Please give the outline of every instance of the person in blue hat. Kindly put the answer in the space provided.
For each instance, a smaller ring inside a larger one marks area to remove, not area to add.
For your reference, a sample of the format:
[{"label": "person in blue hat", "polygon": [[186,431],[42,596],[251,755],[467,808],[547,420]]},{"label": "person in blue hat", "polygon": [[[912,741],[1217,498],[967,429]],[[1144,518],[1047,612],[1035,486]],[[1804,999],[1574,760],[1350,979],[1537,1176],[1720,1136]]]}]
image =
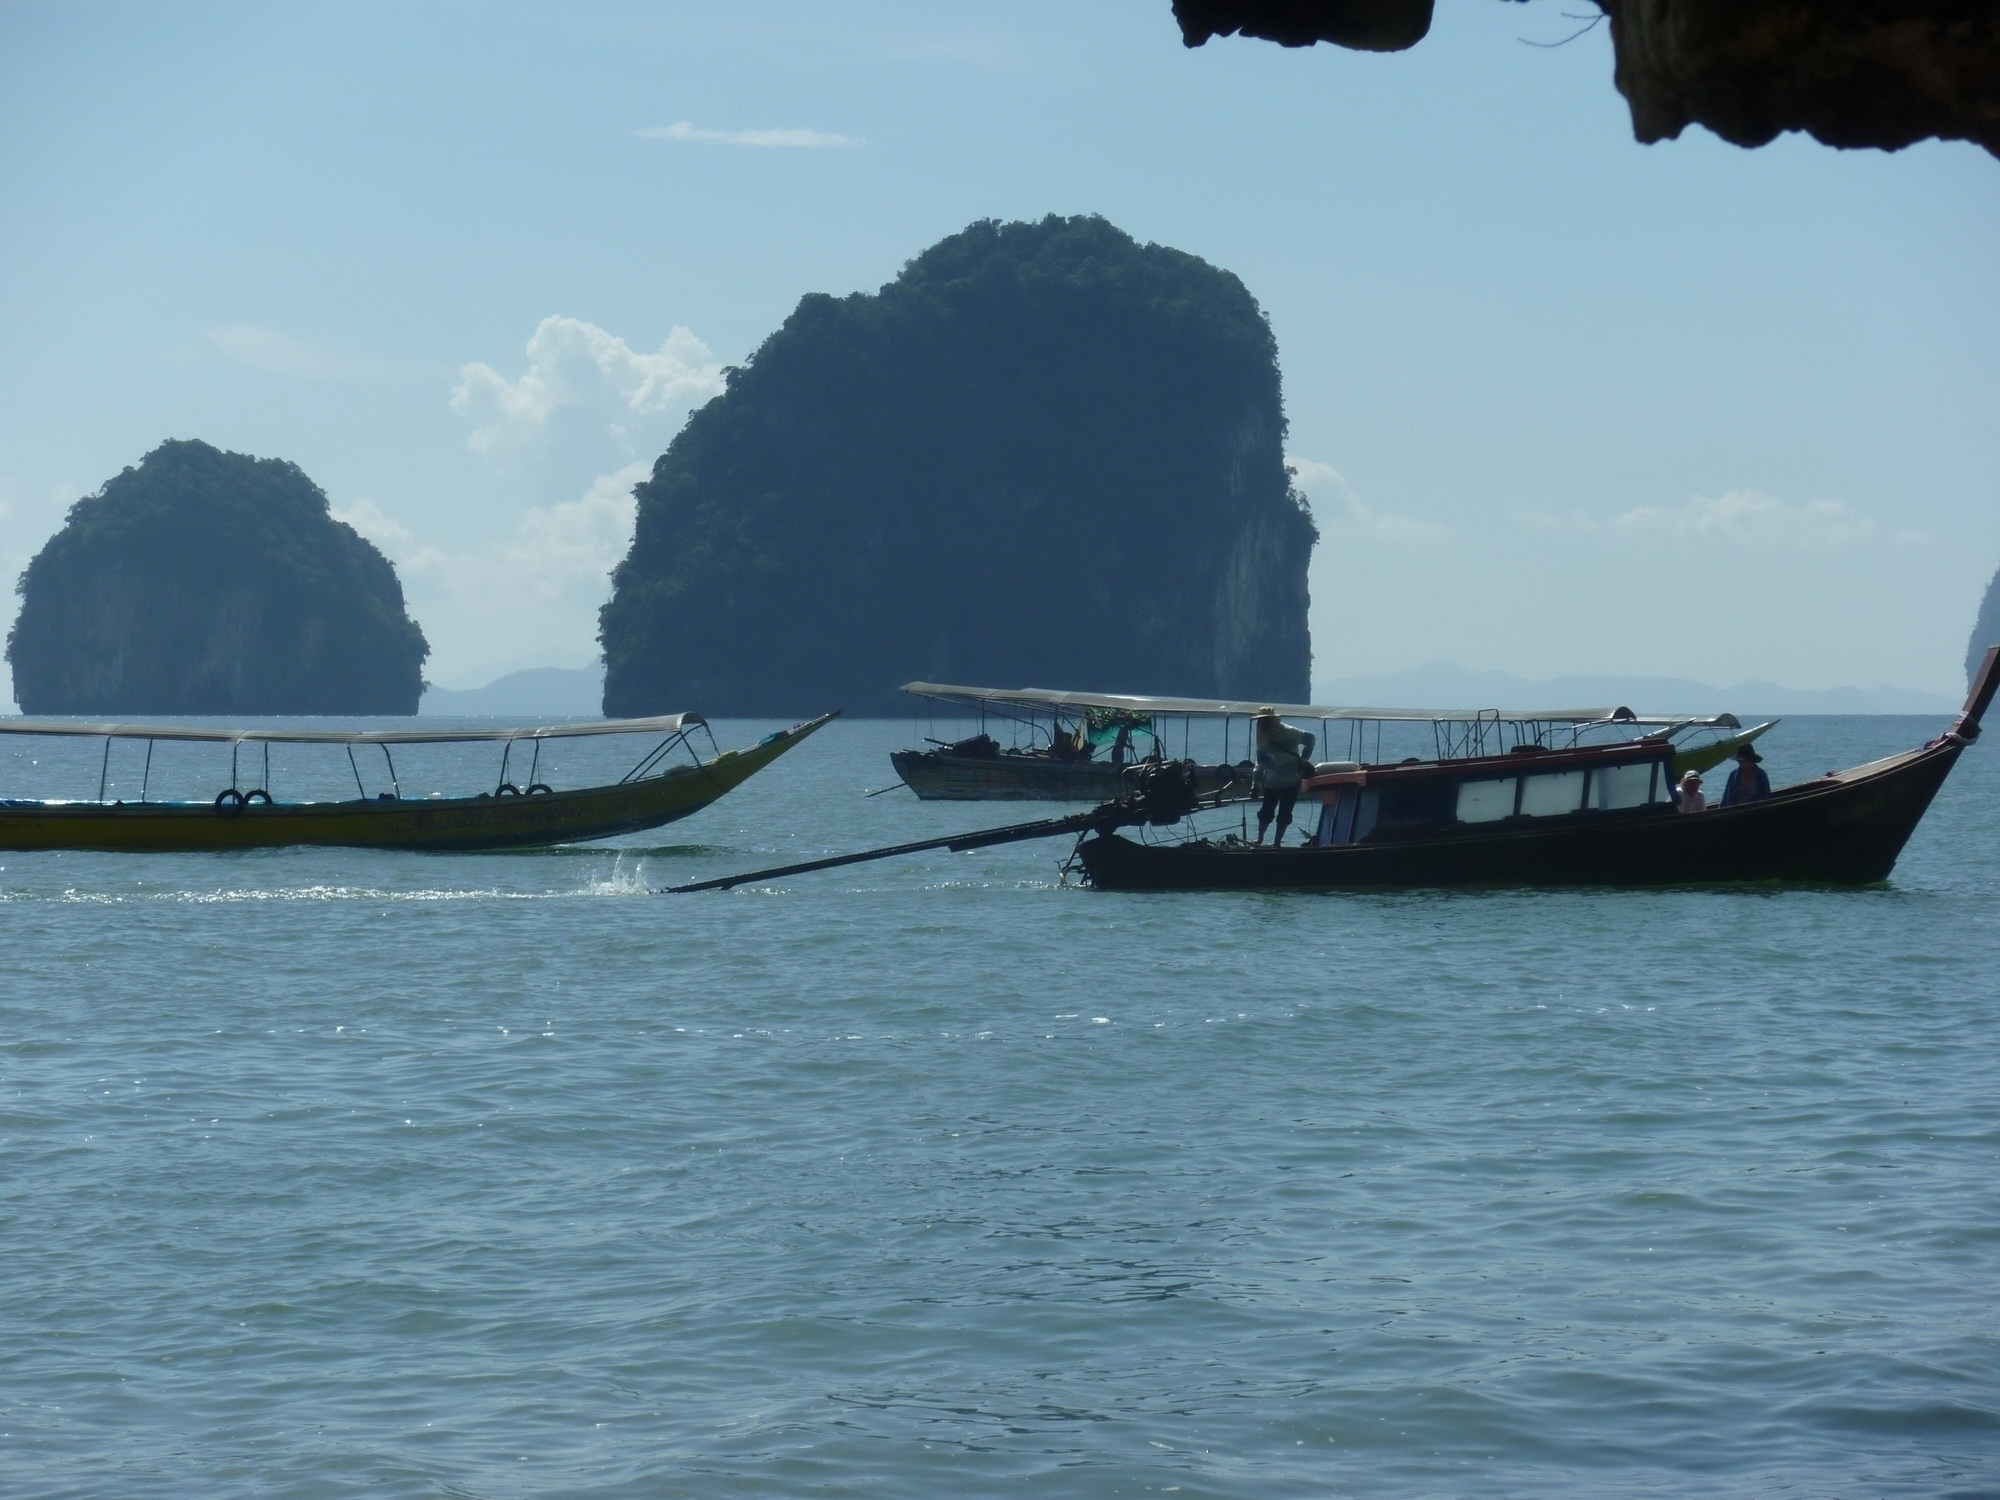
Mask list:
[{"label": "person in blue hat", "polygon": [[1762,758],[1752,744],[1745,743],[1736,750],[1736,767],[1729,774],[1721,800],[1721,806],[1727,807],[1769,798],[1772,794],[1770,780],[1760,765]]}]

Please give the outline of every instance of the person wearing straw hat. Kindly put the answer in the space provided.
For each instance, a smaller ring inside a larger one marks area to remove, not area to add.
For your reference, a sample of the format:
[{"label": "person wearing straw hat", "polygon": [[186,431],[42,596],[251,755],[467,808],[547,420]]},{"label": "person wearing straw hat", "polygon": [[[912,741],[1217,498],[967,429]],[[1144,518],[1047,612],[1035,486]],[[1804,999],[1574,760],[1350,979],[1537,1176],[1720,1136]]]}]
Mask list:
[{"label": "person wearing straw hat", "polygon": [[1273,846],[1278,848],[1291,821],[1299,790],[1317,740],[1314,735],[1284,723],[1273,706],[1260,707],[1255,718],[1257,760],[1263,786],[1263,798],[1258,817],[1258,832],[1255,843],[1260,846],[1275,815],[1277,826]]},{"label": "person wearing straw hat", "polygon": [[1678,786],[1675,801],[1681,813],[1695,813],[1706,810],[1706,798],[1702,788],[1702,778],[1697,771],[1690,769],[1683,776]]},{"label": "person wearing straw hat", "polygon": [[1760,764],[1762,757],[1751,744],[1745,743],[1735,751],[1736,767],[1729,773],[1720,805],[1727,807],[1769,798],[1772,794],[1770,781]]}]

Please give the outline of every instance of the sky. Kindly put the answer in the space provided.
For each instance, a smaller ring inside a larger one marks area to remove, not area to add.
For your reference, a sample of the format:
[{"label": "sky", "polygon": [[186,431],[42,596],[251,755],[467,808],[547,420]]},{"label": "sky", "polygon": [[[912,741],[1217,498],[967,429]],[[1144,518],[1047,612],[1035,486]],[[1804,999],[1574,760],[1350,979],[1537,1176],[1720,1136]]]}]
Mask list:
[{"label": "sky", "polygon": [[1224,39],[1184,49],[1166,0],[753,3],[108,4],[0,0],[0,571],[15,577],[76,501],[172,436],[296,462],[397,565],[441,687],[474,687],[512,669],[593,661],[596,611],[631,531],[631,491],[686,418],[810,291],[875,290],[925,247],[977,219],[1089,213],[1239,274],[1271,319],[1282,361],[1291,457],[1323,533],[1310,573],[1316,679],[1372,675],[1439,661],[1533,678],[1587,672],[1961,691],[1966,637],[2000,548],[2000,161],[1963,143],[1841,153],[1796,136],[1747,152],[1693,128],[1678,143],[1634,144],[1602,26],[1575,39],[1566,1],[1441,0],[1430,38],[1403,55]]}]

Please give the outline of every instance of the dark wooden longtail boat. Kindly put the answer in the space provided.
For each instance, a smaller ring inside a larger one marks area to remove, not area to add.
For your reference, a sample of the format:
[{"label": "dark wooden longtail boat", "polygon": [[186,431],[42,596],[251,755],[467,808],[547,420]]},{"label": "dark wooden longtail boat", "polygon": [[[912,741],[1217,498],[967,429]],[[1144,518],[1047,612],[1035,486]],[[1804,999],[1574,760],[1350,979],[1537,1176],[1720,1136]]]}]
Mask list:
[{"label": "dark wooden longtail boat", "polygon": [[1747,882],[1859,885],[1884,880],[1965,746],[1975,740],[2000,678],[2000,646],[1989,648],[1960,716],[1944,734],[1917,749],[1777,790],[1768,799],[1685,814],[1669,798],[1672,746],[1658,741],[1338,770],[1309,780],[1300,807],[1319,801],[1319,823],[1309,843],[1288,848],[1258,847],[1233,837],[1142,842],[1100,821],[1074,855],[1093,887],[1115,891],[1321,889],[1487,885],[1639,886]]},{"label": "dark wooden longtail boat", "polygon": [[[429,851],[529,848],[599,839],[659,827],[705,808],[828,722],[832,714],[768,735],[754,748],[718,751],[704,761],[688,741],[688,731],[707,725],[696,713],[640,719],[604,720],[539,727],[354,731],[270,729],[230,730],[181,725],[90,724],[67,721],[0,720],[0,734],[104,738],[106,768],[113,740],[145,740],[149,775],[153,743],[191,741],[232,745],[231,784],[209,801],[148,801],[144,781],[137,801],[106,801],[103,775],[96,801],[0,800],[0,849],[184,852],[310,845]],[[240,747],[275,744],[344,744],[351,762],[355,747],[379,747],[396,791],[370,797],[355,768],[357,797],[349,801],[276,801],[266,788],[236,786]],[[391,746],[482,741],[504,745],[495,790],[474,796],[403,798],[395,776]],[[542,741],[606,735],[660,737],[620,782],[608,785],[556,790],[536,780]],[[534,750],[519,787],[506,778],[516,747]]]},{"label": "dark wooden longtail boat", "polygon": [[[954,742],[930,740],[931,748],[895,751],[889,758],[898,777],[922,800],[1108,802],[1129,791],[1131,767],[1165,760],[1165,720],[1169,717],[1249,717],[1258,705],[1081,693],[1031,688],[1013,690],[911,682],[901,691],[978,715],[979,733]],[[1195,775],[1203,797],[1247,797],[1256,774],[1253,761],[1197,764]],[[1003,745],[987,730],[994,722],[1011,726],[1015,737],[1025,736],[1027,745]],[[1131,753],[1097,754],[1122,740]],[[1247,750],[1249,732],[1240,735]],[[1143,743],[1151,752],[1141,759]]]}]

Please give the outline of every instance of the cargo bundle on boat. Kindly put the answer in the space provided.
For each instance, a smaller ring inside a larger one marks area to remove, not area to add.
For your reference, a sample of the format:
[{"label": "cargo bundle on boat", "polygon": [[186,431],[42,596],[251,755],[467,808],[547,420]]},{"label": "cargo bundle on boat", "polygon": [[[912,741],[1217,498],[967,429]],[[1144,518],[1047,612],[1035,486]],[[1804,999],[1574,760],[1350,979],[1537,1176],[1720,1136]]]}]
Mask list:
[{"label": "cargo bundle on boat", "polygon": [[[831,714],[768,735],[748,750],[719,750],[699,713],[595,721],[544,726],[357,730],[294,728],[227,729],[177,724],[114,724],[53,720],[0,719],[0,735],[104,739],[96,798],[75,800],[0,799],[0,848],[13,850],[196,851],[310,845],[440,851],[523,848],[600,839],[658,827],[703,809],[827,723]],[[472,795],[405,797],[394,759],[399,747],[482,743],[500,747],[493,786]],[[647,748],[616,783],[564,789],[543,781],[543,748],[550,741],[638,735]],[[339,800],[288,800],[273,793],[270,752],[274,744],[343,746],[357,796]],[[162,744],[227,744],[231,750],[229,783],[207,799],[156,800],[150,796],[156,747]],[[135,740],[146,744],[136,799],[109,798],[112,745]],[[357,755],[380,764],[372,774],[387,788],[371,792]],[[691,737],[697,730],[708,742],[704,758]]]}]

